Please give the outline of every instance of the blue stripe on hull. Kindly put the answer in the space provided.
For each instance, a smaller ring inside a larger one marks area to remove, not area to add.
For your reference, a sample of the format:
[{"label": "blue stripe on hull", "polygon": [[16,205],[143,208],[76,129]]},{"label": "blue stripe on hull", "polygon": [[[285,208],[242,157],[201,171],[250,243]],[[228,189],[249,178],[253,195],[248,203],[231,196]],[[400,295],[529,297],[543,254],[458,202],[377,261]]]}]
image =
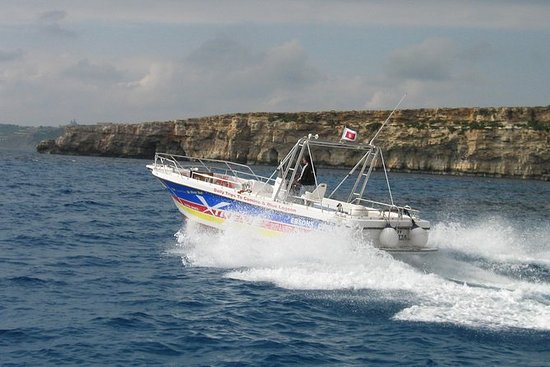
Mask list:
[{"label": "blue stripe on hull", "polygon": [[323,222],[319,220],[313,219],[307,217],[290,214],[257,206],[195,188],[193,188],[165,180],[161,180],[164,185],[171,194],[180,199],[199,205],[204,205],[215,210],[232,213],[242,214],[253,217],[257,217],[271,221],[294,226],[311,229],[319,227]]}]

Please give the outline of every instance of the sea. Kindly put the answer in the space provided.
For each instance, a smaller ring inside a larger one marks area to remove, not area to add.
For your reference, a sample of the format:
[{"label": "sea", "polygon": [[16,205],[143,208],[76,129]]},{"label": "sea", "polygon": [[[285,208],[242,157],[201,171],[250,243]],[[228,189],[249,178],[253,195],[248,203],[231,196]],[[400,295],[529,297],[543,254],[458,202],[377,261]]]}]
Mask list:
[{"label": "sea", "polygon": [[[430,245],[439,247],[438,252],[421,255],[392,255],[375,249],[352,233],[338,231],[263,238],[230,226],[223,232],[214,232],[184,221],[160,183],[146,169],[147,160],[49,155],[2,150],[0,160],[0,366],[550,366],[550,181],[401,173],[389,172],[394,202],[420,209],[422,217],[431,221]],[[320,167],[317,174],[331,185],[346,171]],[[383,189],[372,189],[373,198],[384,193],[385,177],[377,172],[371,180]],[[254,167],[264,174],[274,167]]]}]

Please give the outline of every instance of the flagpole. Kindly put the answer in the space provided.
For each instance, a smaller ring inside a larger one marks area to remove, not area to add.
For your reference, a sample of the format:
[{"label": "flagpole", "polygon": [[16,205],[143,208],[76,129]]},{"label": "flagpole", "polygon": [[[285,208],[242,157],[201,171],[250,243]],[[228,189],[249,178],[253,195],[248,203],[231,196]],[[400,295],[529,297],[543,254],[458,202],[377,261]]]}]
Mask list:
[{"label": "flagpole", "polygon": [[372,139],[370,140],[369,145],[373,145],[372,144],[375,139],[379,134],[385,125],[389,120],[393,114],[398,108],[402,102],[405,98],[407,94],[405,93],[402,97],[398,103],[389,115],[382,125],[378,130]]}]

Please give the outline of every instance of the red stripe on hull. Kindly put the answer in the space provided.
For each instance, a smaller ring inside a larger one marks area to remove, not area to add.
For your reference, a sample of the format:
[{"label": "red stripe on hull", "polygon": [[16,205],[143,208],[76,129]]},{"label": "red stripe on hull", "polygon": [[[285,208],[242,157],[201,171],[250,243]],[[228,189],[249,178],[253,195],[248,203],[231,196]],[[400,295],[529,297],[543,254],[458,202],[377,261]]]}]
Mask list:
[{"label": "red stripe on hull", "polygon": [[207,213],[211,215],[213,215],[220,218],[224,218],[226,216],[224,216],[222,211],[218,209],[212,209],[207,207],[203,205],[198,204],[173,196],[174,200],[191,209],[199,211],[203,213]]},{"label": "red stripe on hull", "polygon": [[226,218],[238,223],[253,225],[256,221],[256,225],[261,228],[273,231],[286,233],[299,232],[308,232],[310,229],[294,226],[279,222],[267,220],[263,220],[258,223],[253,217],[239,213],[231,213],[227,216],[219,210],[214,210],[202,205],[185,200],[175,196],[173,196],[174,200],[186,207],[221,218]]}]

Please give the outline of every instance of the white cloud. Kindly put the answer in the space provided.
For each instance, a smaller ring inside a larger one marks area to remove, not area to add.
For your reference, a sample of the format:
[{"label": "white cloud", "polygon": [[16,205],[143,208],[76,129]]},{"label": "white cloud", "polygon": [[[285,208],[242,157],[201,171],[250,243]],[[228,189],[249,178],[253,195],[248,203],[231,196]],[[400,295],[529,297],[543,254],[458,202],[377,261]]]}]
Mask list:
[{"label": "white cloud", "polygon": [[478,64],[489,57],[495,57],[491,45],[485,42],[471,44],[467,47],[457,43],[448,38],[429,38],[420,43],[411,45],[401,49],[394,50],[388,57],[385,67],[386,75],[397,80],[412,80],[428,82],[460,82],[471,81],[480,78],[478,70]]},{"label": "white cloud", "polygon": [[392,77],[402,79],[429,80],[440,81],[452,79],[454,65],[456,61],[457,51],[456,46],[448,39],[439,39],[430,39],[418,44],[407,47],[407,48],[394,51],[390,56],[386,68],[387,74]]},{"label": "white cloud", "polygon": [[67,68],[63,73],[68,77],[87,82],[98,83],[116,83],[120,82],[125,78],[125,74],[113,65],[106,63],[92,63],[87,59],[82,59]]},{"label": "white cloud", "polygon": [[291,41],[266,50],[253,50],[227,38],[208,40],[185,60],[137,60],[129,59],[108,61],[102,56],[75,59],[76,55],[56,55],[34,51],[25,62],[8,64],[0,75],[0,108],[4,121],[19,121],[23,118],[28,121],[56,123],[64,123],[74,118],[81,122],[118,121],[157,119],[167,119],[227,112],[242,112],[254,110],[283,110],[301,105],[302,96],[311,93],[311,87],[323,81],[324,76],[310,63],[304,49],[297,41]]},{"label": "white cloud", "polygon": [[[144,106],[159,103],[172,111],[179,109],[180,113],[202,114],[284,108],[283,99],[277,96],[303,93],[304,89],[323,80],[323,76],[309,62],[304,50],[298,42],[292,41],[262,52],[253,51],[234,41],[225,38],[206,41],[183,62],[166,62],[153,64],[144,76],[128,85],[134,103]],[[280,99],[281,104],[273,102]]]},{"label": "white cloud", "polygon": [[9,51],[1,50],[0,48],[0,62],[8,62],[20,60],[23,56],[23,51],[19,49],[14,51]]},{"label": "white cloud", "polygon": [[[403,107],[540,104],[549,88],[546,66],[550,53],[543,47],[550,31],[549,17],[550,2],[479,1],[449,2],[431,0],[417,1],[370,1],[286,0],[270,2],[246,0],[224,1],[155,1],[133,0],[77,2],[65,0],[41,1],[9,1],[0,14],[0,35],[4,42],[0,51],[0,111],[3,122],[65,123],[75,117],[79,122],[160,120],[229,112],[392,108],[404,92],[409,93]],[[381,38],[369,35],[381,32]]]},{"label": "white cloud", "polygon": [[253,52],[229,37],[221,36],[208,40],[203,43],[195,50],[190,53],[186,58],[186,62],[200,68],[215,69],[237,69],[250,66],[258,62],[261,55]]},{"label": "white cloud", "polygon": [[8,63],[0,75],[0,107],[4,121],[27,121],[58,124],[74,119],[85,124],[104,121],[137,122],[149,120],[161,120],[235,112],[264,111],[296,111],[368,109],[391,109],[406,91],[408,95],[403,108],[469,105],[480,105],[476,98],[482,91],[480,79],[475,77],[476,61],[483,58],[483,53],[474,47],[466,49],[447,39],[430,39],[395,51],[390,55],[386,74],[349,74],[345,76],[320,70],[297,39],[263,50],[253,49],[225,36],[205,41],[184,59],[137,59],[130,56],[124,59],[107,59],[101,55],[82,58],[70,54],[59,57],[45,53],[32,55],[19,63]]},{"label": "white cloud", "polygon": [[406,91],[407,97],[403,106],[408,108],[444,106],[448,107],[473,106],[487,105],[487,102],[478,97],[491,88],[491,82],[482,73],[480,63],[486,59],[493,57],[491,45],[484,43],[476,43],[466,47],[447,38],[430,38],[419,43],[395,50],[388,55],[383,74],[377,78],[364,108],[392,108]]},{"label": "white cloud", "polygon": [[20,24],[30,21],[29,16],[34,12],[51,12],[53,7],[64,10],[71,15],[71,22],[153,23],[202,24],[236,24],[245,22],[277,24],[333,24],[363,26],[374,26],[447,27],[493,29],[550,29],[548,18],[550,11],[550,3],[546,1],[523,1],[477,0],[451,1],[429,0],[412,1],[404,0],[387,1],[325,0],[281,0],[277,1],[247,0],[222,1],[216,0],[188,0],[184,1],[164,0],[156,0],[152,2],[148,0],[97,0],[84,2],[69,0],[57,0],[49,1],[33,0],[24,2],[13,0],[3,5],[3,11],[0,15],[0,23],[11,24]]},{"label": "white cloud", "polygon": [[61,12],[52,8],[65,10],[71,17],[73,22],[154,23],[223,24],[252,23],[334,24],[364,26],[382,25],[401,26],[472,27],[484,29],[550,29],[548,18],[550,10],[550,3],[545,1],[517,1],[483,0],[447,1],[431,0],[412,1],[404,0],[389,1],[323,0],[282,0],[276,1],[248,0],[221,1],[217,0],[188,0],[184,1],[162,0],[151,1],[145,0],[99,0],[84,2],[69,0],[60,0],[48,1],[33,0],[24,2],[16,1],[3,5],[3,11],[0,17],[0,22],[8,24],[18,24],[29,21],[29,14],[39,11],[44,12]]},{"label": "white cloud", "polygon": [[66,12],[61,10],[50,10],[52,11],[47,11],[42,13],[39,17],[39,22],[46,24],[56,24],[61,21],[66,17]]},{"label": "white cloud", "polygon": [[37,25],[40,32],[46,34],[57,37],[75,37],[76,33],[64,27],[62,24],[65,19],[67,15],[67,12],[62,10],[50,10],[44,12],[40,14],[37,21]]}]

